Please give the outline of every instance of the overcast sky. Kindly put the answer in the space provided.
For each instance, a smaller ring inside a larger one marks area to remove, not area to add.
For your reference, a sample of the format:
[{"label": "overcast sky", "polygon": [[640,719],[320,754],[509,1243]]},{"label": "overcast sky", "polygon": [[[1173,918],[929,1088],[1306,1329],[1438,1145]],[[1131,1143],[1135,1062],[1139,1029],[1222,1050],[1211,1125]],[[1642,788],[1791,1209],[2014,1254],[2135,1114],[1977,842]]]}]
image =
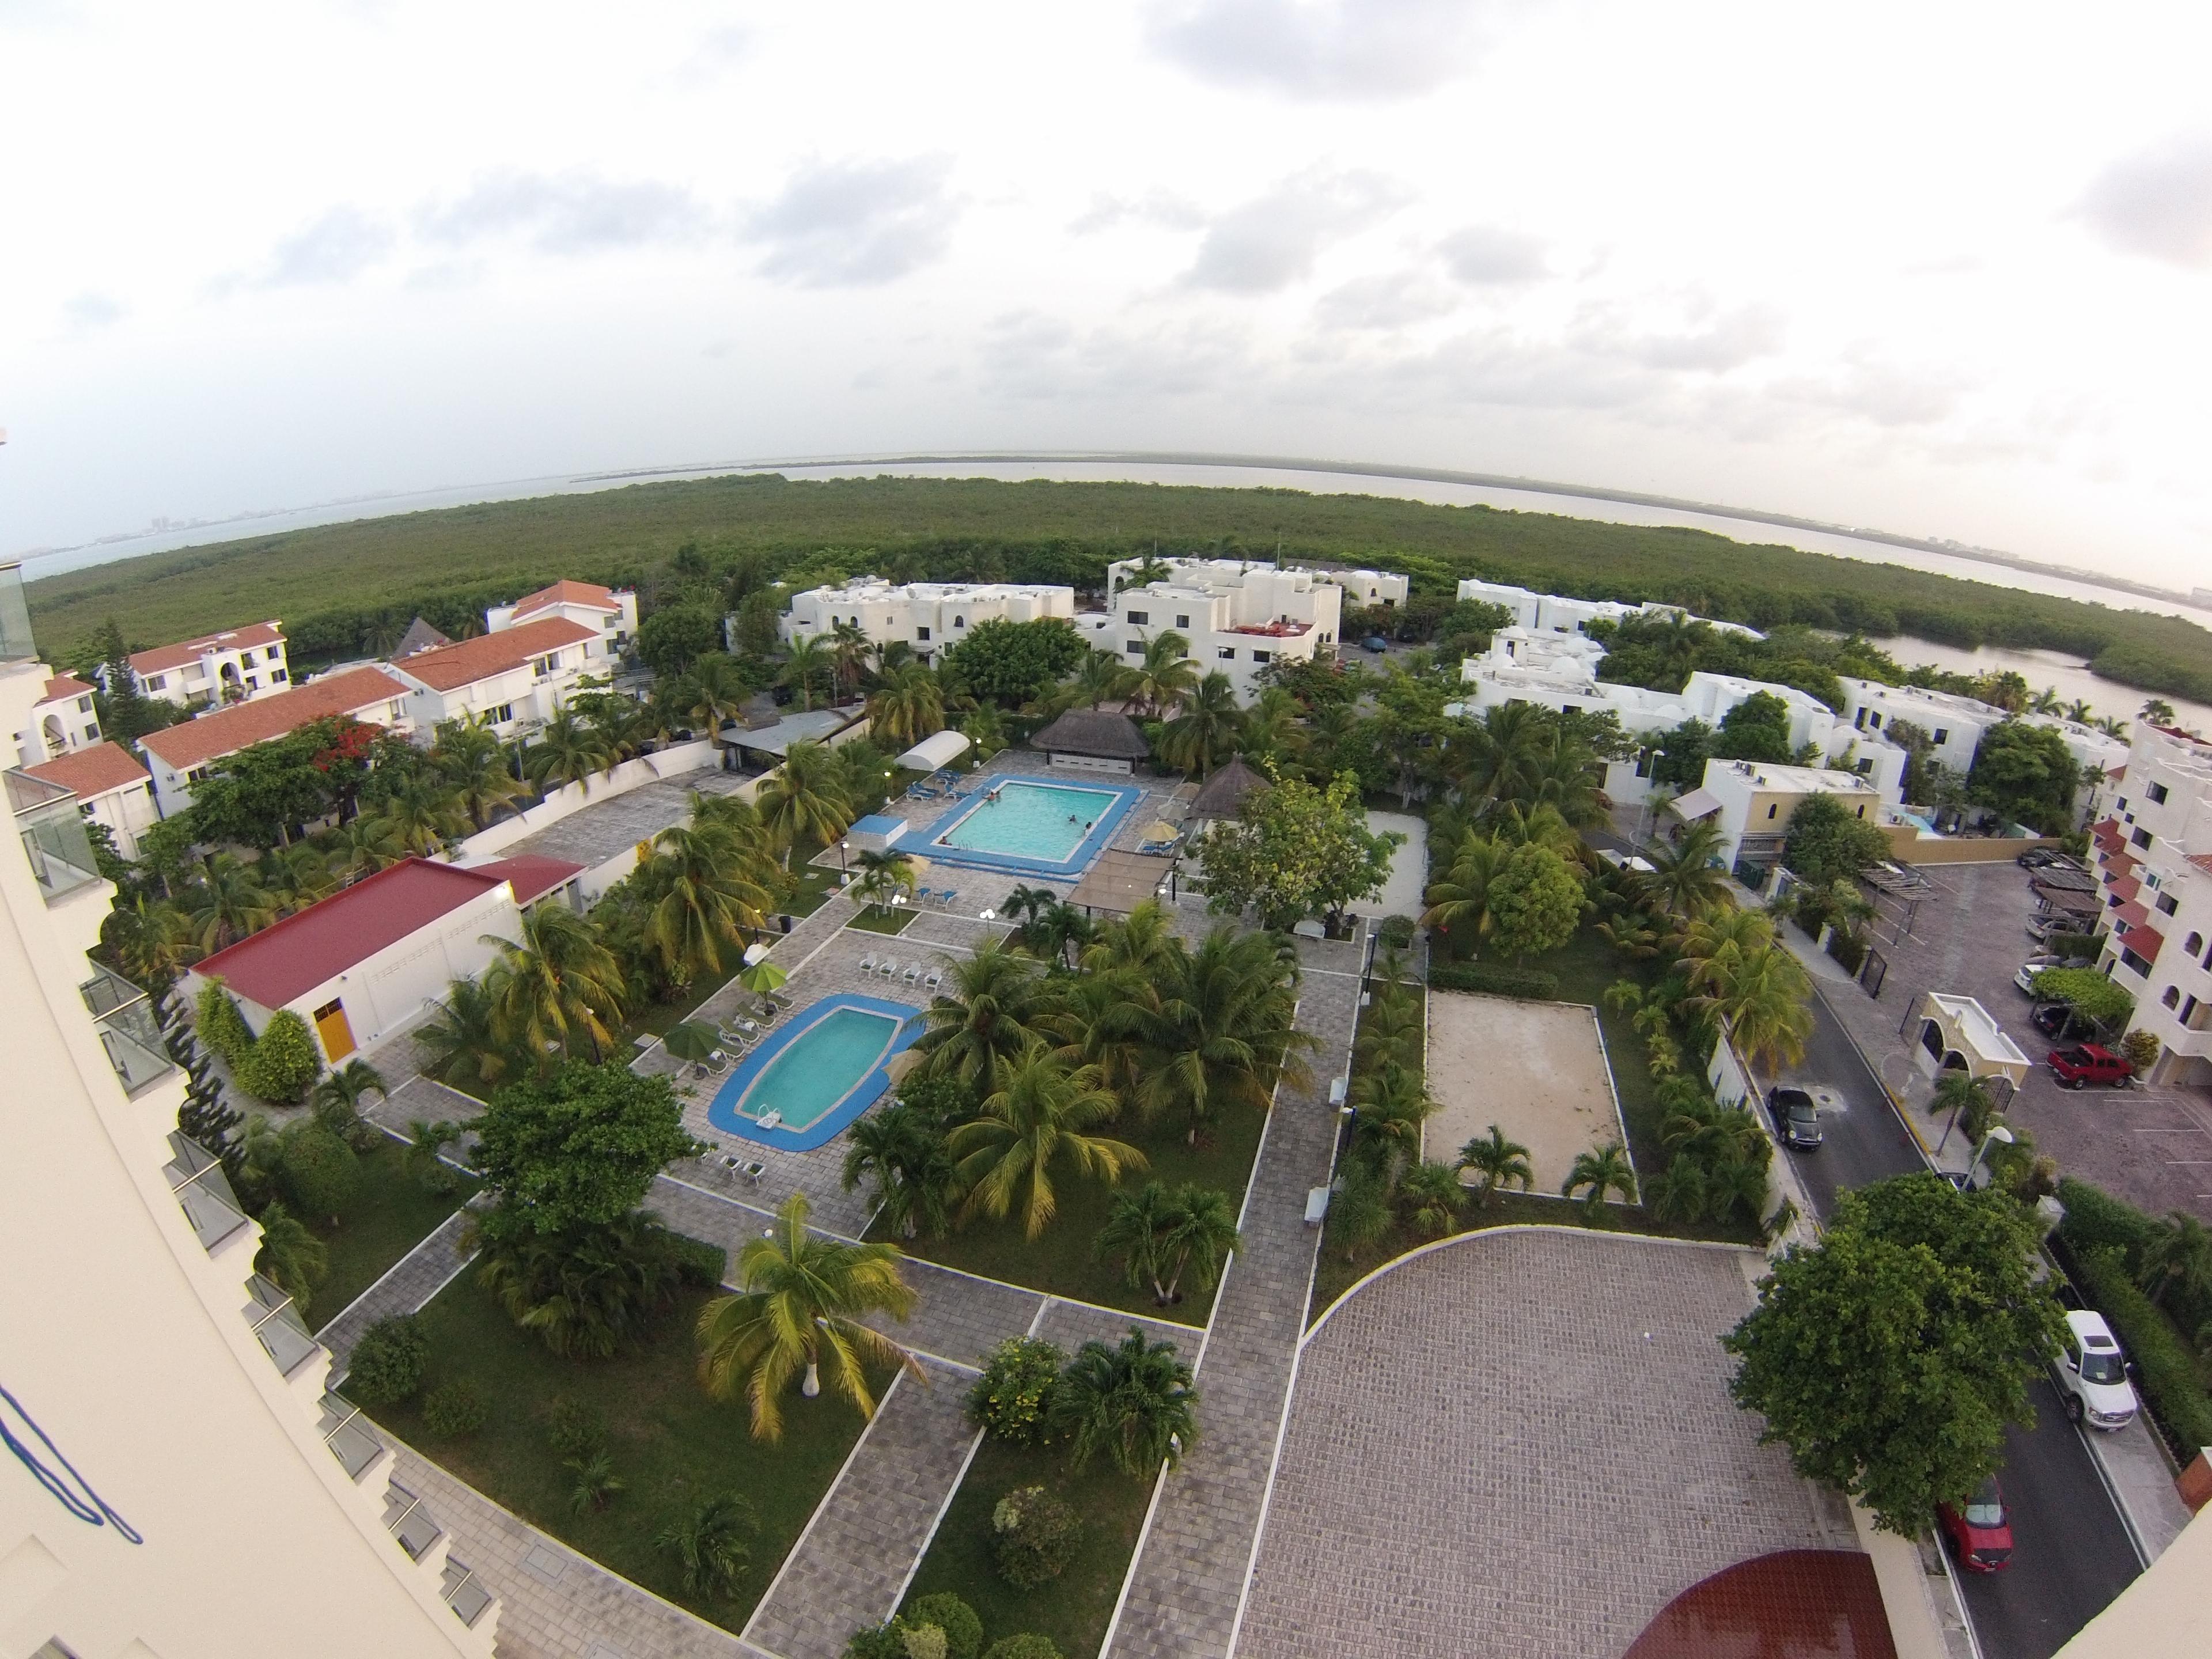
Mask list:
[{"label": "overcast sky", "polygon": [[1638,0],[1177,0],[1158,4],[420,4],[0,3],[0,97],[10,152],[1,182],[0,550],[64,544],[179,518],[576,470],[917,447],[1226,450],[1413,463],[1661,492],[1984,544],[2179,585],[2212,583],[2212,9],[2200,5],[1638,3]]}]

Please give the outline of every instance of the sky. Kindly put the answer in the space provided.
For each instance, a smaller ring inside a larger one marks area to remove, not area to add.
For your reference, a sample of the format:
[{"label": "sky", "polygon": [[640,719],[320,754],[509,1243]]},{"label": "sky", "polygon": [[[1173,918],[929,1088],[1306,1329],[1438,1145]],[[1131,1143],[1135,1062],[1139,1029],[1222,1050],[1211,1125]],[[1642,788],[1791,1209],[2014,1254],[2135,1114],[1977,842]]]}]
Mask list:
[{"label": "sky", "polygon": [[1636,0],[1161,0],[1127,4],[311,3],[100,4],[0,0],[0,90],[12,163],[0,177],[0,553],[73,544],[150,524],[557,472],[916,449],[1215,451],[1407,463],[1663,494],[1961,541],[2181,586],[2212,584],[2212,219],[2211,9],[2189,5],[1636,3]]}]

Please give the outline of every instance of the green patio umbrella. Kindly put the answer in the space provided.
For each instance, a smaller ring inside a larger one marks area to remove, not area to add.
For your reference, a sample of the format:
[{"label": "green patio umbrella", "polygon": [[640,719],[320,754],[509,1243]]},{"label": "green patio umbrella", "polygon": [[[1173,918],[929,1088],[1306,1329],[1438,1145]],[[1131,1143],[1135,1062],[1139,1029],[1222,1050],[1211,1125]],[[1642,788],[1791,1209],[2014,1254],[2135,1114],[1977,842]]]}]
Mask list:
[{"label": "green patio umbrella", "polygon": [[684,1020],[672,1026],[662,1041],[668,1052],[680,1060],[702,1062],[722,1046],[718,1032],[702,1024]]},{"label": "green patio umbrella", "polygon": [[[766,999],[767,994],[784,986],[788,976],[785,969],[773,963],[763,959],[751,962],[738,973],[738,981],[743,988]],[[773,1013],[773,1005],[769,1003],[769,1012]]]}]

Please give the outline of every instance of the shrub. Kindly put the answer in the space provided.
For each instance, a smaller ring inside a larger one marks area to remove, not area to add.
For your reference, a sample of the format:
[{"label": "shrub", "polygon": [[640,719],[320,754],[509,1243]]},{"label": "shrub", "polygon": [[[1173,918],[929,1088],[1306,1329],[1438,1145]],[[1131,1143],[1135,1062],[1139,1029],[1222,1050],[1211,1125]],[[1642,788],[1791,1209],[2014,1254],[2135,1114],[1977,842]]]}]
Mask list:
[{"label": "shrub", "polygon": [[2123,1255],[2130,1274],[2140,1270],[2145,1246],[2159,1230],[2154,1218],[2095,1187],[2076,1179],[2068,1178],[2059,1182],[2056,1195],[2066,1212],[2058,1231],[2060,1238],[2078,1260],[2098,1249],[2116,1249]]},{"label": "shrub", "polygon": [[566,1461],[587,1461],[605,1449],[606,1431],[604,1416],[595,1407],[562,1396],[555,1401],[550,1408],[549,1441],[556,1455]]},{"label": "shrub", "polygon": [[1432,988],[1488,994],[1526,1000],[1556,1000],[1559,995],[1557,976],[1543,970],[1480,963],[1431,965],[1428,981]]},{"label": "shrub", "polygon": [[681,1235],[671,1234],[672,1246],[681,1282],[690,1287],[712,1290],[720,1285],[727,1264],[726,1253],[722,1248]]},{"label": "shrub", "polygon": [[200,1042],[234,1066],[241,1055],[250,1048],[254,1040],[234,1002],[219,982],[210,982],[203,988],[196,1001],[197,1029]]},{"label": "shrub", "polygon": [[966,1404],[969,1420],[986,1431],[1018,1446],[1034,1447],[1050,1443],[1054,1437],[1047,1426],[1052,1396],[1067,1358],[1062,1350],[1047,1340],[1024,1337],[1006,1340],[991,1352],[982,1372],[969,1392]]},{"label": "shrub", "polygon": [[444,1438],[459,1438],[472,1434],[483,1426],[489,1413],[485,1402],[468,1382],[459,1380],[445,1385],[429,1394],[422,1404],[423,1422],[432,1433]]},{"label": "shrub", "polygon": [[356,1344],[350,1358],[344,1385],[349,1392],[370,1403],[398,1404],[412,1397],[420,1388],[428,1361],[428,1341],[414,1316],[387,1317],[371,1325]]},{"label": "shrub", "polygon": [[983,1659],[1062,1659],[1060,1650],[1047,1637],[1033,1632],[1024,1632],[1000,1638],[986,1651]]},{"label": "shrub", "polygon": [[908,1623],[900,1632],[904,1659],[947,1659],[948,1644],[946,1634],[941,1627],[933,1624],[916,1625]]},{"label": "shrub", "polygon": [[2120,1053],[2134,1067],[2138,1075],[2148,1072],[2157,1061],[2164,1047],[2155,1034],[2145,1030],[2138,1029],[2126,1032],[2119,1045]]},{"label": "shrub", "polygon": [[853,1632],[844,1651],[843,1659],[908,1659],[904,1637],[904,1621],[896,1617],[880,1625],[864,1628]]},{"label": "shrub", "polygon": [[1394,915],[1385,918],[1378,928],[1379,942],[1385,947],[1403,950],[1409,948],[1416,933],[1416,923],[1412,918],[1401,915]]},{"label": "shrub", "polygon": [[2146,1406],[2162,1426],[2176,1456],[2193,1457],[2199,1448],[2212,1444],[2212,1402],[2199,1382],[2197,1358],[2158,1307],[2134,1284],[2120,1251],[2106,1247],[2076,1254],[2076,1271],[2087,1297],[2106,1318],[2133,1363]]},{"label": "shrub", "polygon": [[2054,932],[2047,936],[2044,946],[2045,953],[2063,957],[2072,960],[2094,961],[2101,952],[2101,939],[2100,936],[2067,932]]},{"label": "shrub", "polygon": [[975,1659],[982,1645],[982,1626],[979,1616],[961,1597],[950,1592],[940,1592],[919,1598],[905,1611],[904,1619],[911,1626],[933,1625],[941,1629],[945,1635],[947,1659]]},{"label": "shrub", "polygon": [[1072,1559],[1081,1535],[1082,1522],[1071,1506],[1039,1485],[1010,1491],[994,1508],[993,1519],[996,1559],[1000,1574],[1018,1589],[1035,1589],[1060,1575]]},{"label": "shrub", "polygon": [[319,1052],[303,1019],[287,1008],[273,1013],[260,1036],[231,1058],[236,1082],[250,1095],[273,1104],[296,1102],[323,1069]]},{"label": "shrub", "polygon": [[1826,949],[1827,954],[1849,972],[1856,974],[1863,963],[1869,947],[1863,939],[1838,929],[1831,934]]},{"label": "shrub", "polygon": [[296,1210],[307,1216],[336,1218],[358,1187],[360,1174],[357,1155],[337,1135],[316,1123],[298,1124],[285,1133],[276,1176]]}]

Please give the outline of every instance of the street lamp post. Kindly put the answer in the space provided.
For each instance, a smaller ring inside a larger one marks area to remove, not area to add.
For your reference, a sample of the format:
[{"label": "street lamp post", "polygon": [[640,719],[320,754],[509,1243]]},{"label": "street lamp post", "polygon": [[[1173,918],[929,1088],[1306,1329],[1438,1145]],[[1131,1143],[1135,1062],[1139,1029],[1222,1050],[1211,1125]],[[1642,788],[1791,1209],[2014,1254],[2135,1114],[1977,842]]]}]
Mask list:
[{"label": "street lamp post", "polygon": [[1966,1185],[1968,1191],[1972,1189],[1975,1175],[1980,1171],[1991,1144],[2012,1145],[2015,1142],[2013,1133],[2002,1124],[1992,1127],[1984,1137],[1966,1176]]},{"label": "street lamp post", "polygon": [[842,839],[839,845],[841,865],[841,876],[847,874],[847,854],[849,849],[849,841]]}]

